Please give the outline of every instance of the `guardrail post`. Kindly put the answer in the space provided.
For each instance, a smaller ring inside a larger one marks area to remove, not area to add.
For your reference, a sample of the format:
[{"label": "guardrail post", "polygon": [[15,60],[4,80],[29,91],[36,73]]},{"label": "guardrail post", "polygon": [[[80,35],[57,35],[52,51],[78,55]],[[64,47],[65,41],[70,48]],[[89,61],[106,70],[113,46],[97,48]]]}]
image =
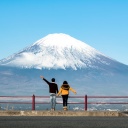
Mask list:
[{"label": "guardrail post", "polygon": [[85,111],[87,111],[87,95],[85,95]]},{"label": "guardrail post", "polygon": [[33,93],[32,100],[32,110],[35,110],[35,95]]}]

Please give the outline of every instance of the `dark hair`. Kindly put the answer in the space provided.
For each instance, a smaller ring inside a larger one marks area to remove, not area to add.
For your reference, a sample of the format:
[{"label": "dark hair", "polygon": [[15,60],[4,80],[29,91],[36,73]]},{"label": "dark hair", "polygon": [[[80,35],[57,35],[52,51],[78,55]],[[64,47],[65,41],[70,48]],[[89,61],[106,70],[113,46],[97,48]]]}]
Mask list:
[{"label": "dark hair", "polygon": [[52,78],[51,81],[54,82],[55,82],[55,78]]},{"label": "dark hair", "polygon": [[63,84],[68,84],[68,82],[66,81],[64,81]]}]

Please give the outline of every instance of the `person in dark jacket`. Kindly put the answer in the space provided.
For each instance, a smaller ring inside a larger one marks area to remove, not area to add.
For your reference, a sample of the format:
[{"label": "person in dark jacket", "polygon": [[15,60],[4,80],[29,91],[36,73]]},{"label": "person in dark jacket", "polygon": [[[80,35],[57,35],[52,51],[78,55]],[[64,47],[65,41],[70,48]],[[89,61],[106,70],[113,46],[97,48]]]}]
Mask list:
[{"label": "person in dark jacket", "polygon": [[40,76],[49,86],[50,100],[51,106],[51,110],[54,111],[55,111],[56,101],[56,93],[58,93],[58,86],[55,82],[55,78],[52,78],[50,83],[48,80],[47,80],[42,76]]}]

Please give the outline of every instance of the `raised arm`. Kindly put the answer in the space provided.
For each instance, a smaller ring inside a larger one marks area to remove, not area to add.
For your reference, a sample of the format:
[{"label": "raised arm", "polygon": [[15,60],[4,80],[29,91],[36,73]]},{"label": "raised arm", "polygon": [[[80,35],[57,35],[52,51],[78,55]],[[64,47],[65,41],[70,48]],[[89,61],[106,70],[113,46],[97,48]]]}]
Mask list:
[{"label": "raised arm", "polygon": [[40,76],[40,78],[44,80],[49,86],[50,82],[46,80],[43,76]]}]

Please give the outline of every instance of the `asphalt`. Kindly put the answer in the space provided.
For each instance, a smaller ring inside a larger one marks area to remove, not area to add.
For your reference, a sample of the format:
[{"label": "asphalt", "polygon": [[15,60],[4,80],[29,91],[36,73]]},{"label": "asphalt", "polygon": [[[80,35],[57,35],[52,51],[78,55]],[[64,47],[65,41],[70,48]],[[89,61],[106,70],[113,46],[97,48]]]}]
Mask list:
[{"label": "asphalt", "polygon": [[0,128],[128,128],[128,117],[97,117],[95,116],[96,117],[89,116],[91,117],[81,116],[0,116]]}]

